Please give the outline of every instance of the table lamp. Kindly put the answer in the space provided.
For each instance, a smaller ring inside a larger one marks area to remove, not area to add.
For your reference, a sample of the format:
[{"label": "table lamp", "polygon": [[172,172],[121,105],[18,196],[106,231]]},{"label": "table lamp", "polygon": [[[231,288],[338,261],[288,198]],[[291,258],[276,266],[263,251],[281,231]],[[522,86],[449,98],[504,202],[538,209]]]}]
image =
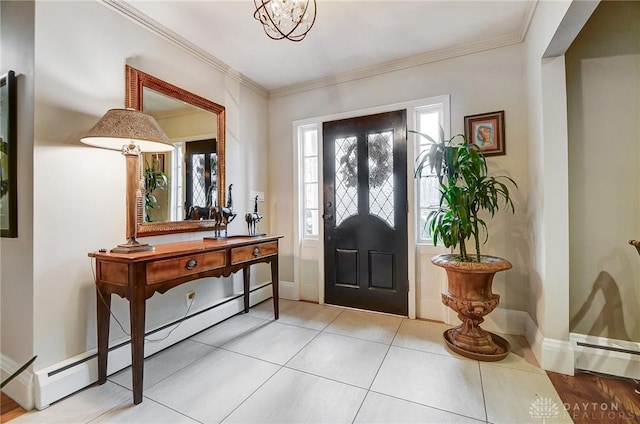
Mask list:
[{"label": "table lamp", "polygon": [[129,253],[154,250],[154,246],[136,241],[137,229],[137,197],[142,196],[140,187],[141,183],[138,173],[138,167],[139,157],[142,152],[167,152],[174,149],[167,136],[154,118],[142,112],[132,109],[111,109],[94,125],[85,136],[81,138],[81,142],[91,146],[113,150],[120,150],[125,157],[127,178],[126,187],[127,242],[119,245],[111,250],[112,253]]}]

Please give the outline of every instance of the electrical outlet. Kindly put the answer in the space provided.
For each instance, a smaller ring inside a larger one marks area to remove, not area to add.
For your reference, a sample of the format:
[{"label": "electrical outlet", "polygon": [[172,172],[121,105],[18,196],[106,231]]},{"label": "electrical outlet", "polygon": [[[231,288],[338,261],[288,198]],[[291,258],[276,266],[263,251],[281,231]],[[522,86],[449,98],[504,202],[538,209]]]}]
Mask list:
[{"label": "electrical outlet", "polygon": [[195,296],[195,291],[191,291],[186,294],[186,302],[187,306],[189,306],[194,302]]},{"label": "electrical outlet", "polygon": [[260,191],[252,191],[254,190],[250,191],[250,200],[254,201],[256,196],[258,197],[258,201],[264,202],[264,192]]}]

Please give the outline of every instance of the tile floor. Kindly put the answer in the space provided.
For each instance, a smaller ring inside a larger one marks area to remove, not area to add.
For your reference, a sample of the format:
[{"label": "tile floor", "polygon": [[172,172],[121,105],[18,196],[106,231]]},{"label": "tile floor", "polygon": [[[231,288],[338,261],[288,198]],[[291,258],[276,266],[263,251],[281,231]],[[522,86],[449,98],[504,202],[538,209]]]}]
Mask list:
[{"label": "tile floor", "polygon": [[271,300],[253,307],[248,314],[240,314],[147,359],[145,363],[144,402],[136,407],[132,403],[130,370],[126,369],[109,377],[107,384],[90,387],[41,411],[33,411],[15,419],[13,423],[378,423],[544,423],[572,422],[563,412],[562,402],[544,371],[537,366],[524,338],[502,335],[512,343],[513,351],[503,362],[487,363],[463,358],[447,350],[443,345],[442,333],[448,326],[436,323],[315,304],[282,300],[279,321],[273,321]]}]

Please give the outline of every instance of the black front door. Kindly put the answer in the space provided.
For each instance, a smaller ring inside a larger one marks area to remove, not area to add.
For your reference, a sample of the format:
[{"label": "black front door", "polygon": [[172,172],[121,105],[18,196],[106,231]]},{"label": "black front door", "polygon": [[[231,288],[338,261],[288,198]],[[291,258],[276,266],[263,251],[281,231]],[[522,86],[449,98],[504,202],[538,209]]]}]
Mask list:
[{"label": "black front door", "polygon": [[[189,211],[191,207],[209,207],[222,203],[217,201],[217,164],[216,139],[208,139],[204,140],[187,142],[185,146],[185,211]],[[188,215],[185,219],[190,219]]]},{"label": "black front door", "polygon": [[323,174],[325,282],[325,302],[332,304],[404,315],[408,315],[407,189],[406,110],[323,123]]}]

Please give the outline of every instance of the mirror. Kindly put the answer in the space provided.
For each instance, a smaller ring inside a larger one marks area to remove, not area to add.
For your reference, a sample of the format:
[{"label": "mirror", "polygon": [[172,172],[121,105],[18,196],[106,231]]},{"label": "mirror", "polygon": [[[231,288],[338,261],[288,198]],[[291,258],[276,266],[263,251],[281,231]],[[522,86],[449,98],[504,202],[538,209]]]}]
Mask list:
[{"label": "mirror", "polygon": [[127,65],[126,70],[126,97],[125,106],[145,112],[155,118],[176,147],[172,153],[144,153],[139,167],[139,176],[145,180],[145,191],[137,203],[137,234],[143,236],[183,232],[213,230],[216,223],[205,214],[198,212],[213,204],[225,204],[225,107],[161,80]]}]

